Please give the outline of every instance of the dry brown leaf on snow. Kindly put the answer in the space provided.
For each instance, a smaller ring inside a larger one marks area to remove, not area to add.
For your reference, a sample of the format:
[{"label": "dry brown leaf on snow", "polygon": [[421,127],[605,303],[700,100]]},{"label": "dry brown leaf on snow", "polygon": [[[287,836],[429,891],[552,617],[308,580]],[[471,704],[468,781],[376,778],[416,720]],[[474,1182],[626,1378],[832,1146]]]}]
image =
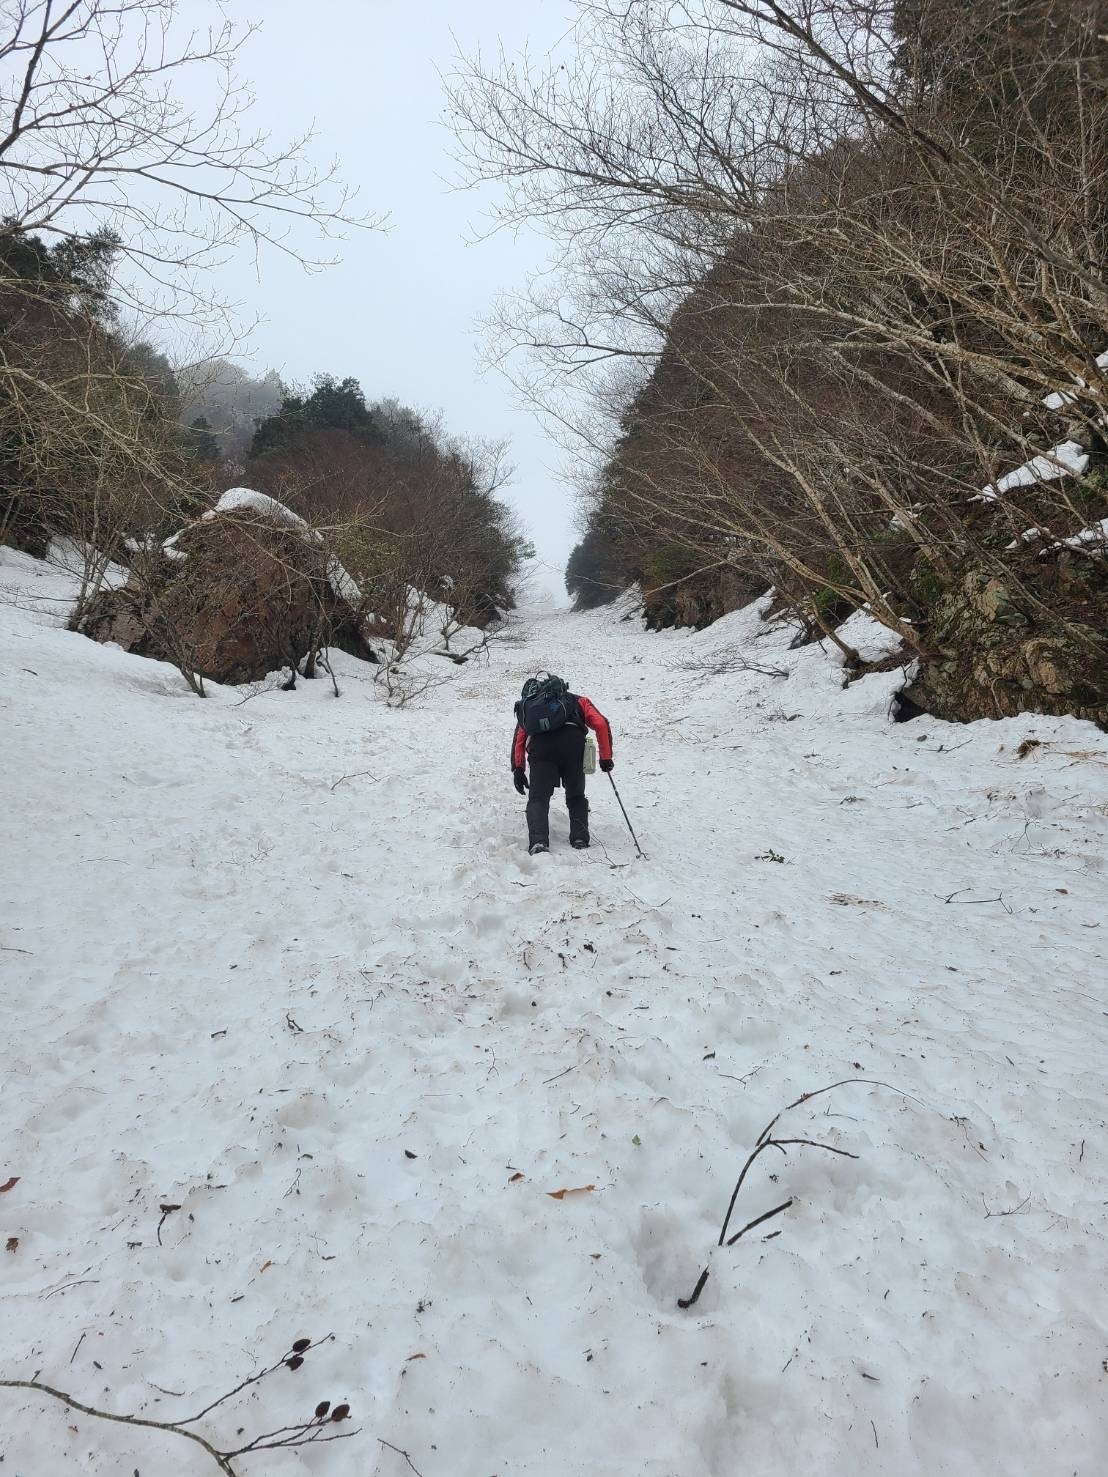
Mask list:
[{"label": "dry brown leaf on snow", "polygon": [[274,1264],[271,1259],[265,1261],[260,1268],[260,1272],[262,1273]]},{"label": "dry brown leaf on snow", "polygon": [[562,1200],[568,1195],[576,1195],[591,1192],[596,1188],[594,1184],[588,1184],[584,1186],[572,1188],[565,1188],[552,1192],[546,1192],[550,1197],[558,1200]]},{"label": "dry brown leaf on snow", "polygon": [[517,1171],[509,1177],[509,1183],[513,1183],[525,1178],[522,1172]]},{"label": "dry brown leaf on snow", "polygon": [[11,1236],[7,1239],[5,1248],[7,1252],[14,1253],[17,1251],[19,1244],[19,1238],[16,1236]]},{"label": "dry brown leaf on snow", "polygon": [[11,1190],[19,1181],[20,1177],[18,1176],[11,1176],[4,1184],[0,1185],[0,1194]]},{"label": "dry brown leaf on snow", "polygon": [[406,1362],[411,1362],[415,1360],[422,1360],[426,1358],[425,1354],[421,1352],[417,1352],[407,1357]]}]

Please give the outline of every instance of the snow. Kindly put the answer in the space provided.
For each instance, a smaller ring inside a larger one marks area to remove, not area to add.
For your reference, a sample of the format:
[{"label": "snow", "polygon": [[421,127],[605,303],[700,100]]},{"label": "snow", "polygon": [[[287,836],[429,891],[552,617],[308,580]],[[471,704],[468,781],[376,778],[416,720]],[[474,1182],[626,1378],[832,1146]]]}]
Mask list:
[{"label": "snow", "polygon": [[1096,551],[1108,553],[1108,518],[1105,518],[1073,535],[1062,540],[1054,547],[1063,547]]},{"label": "snow", "polygon": [[1032,526],[1021,533],[1019,539],[1011,541],[1006,547],[1006,551],[1014,551],[1019,549],[1021,543],[1032,543],[1044,537],[1044,530],[1037,526]]},{"label": "snow", "polygon": [[159,548],[159,541],[156,535],[148,534],[140,538],[128,537],[123,540],[124,546],[130,553],[153,553]]},{"label": "snow", "polygon": [[[1078,531],[1076,534],[1061,540],[1052,541],[1043,548],[1043,554],[1057,552],[1065,548],[1070,548],[1095,553],[1108,553],[1108,518]],[[1022,533],[1019,540],[1013,541],[1006,546],[1008,550],[1019,549],[1020,541],[1031,543],[1046,536],[1045,530],[1033,526]]]},{"label": "snow", "polygon": [[[55,536],[50,540],[47,556],[47,563],[53,572],[59,572],[71,579],[60,581],[59,598],[68,602],[70,590],[79,586],[83,574],[89,573],[94,566],[99,566],[100,554],[90,546],[67,537]],[[129,571],[123,566],[111,561],[100,571],[99,588],[119,588],[127,582]]]},{"label": "snow", "polygon": [[161,546],[164,555],[175,562],[187,562],[188,554],[179,547],[180,532],[164,540]]},{"label": "snow", "polygon": [[[309,1414],[318,1399],[351,1401],[355,1439],[238,1464],[265,1477],[406,1477],[410,1462],[426,1477],[730,1477],[739,1472],[986,1477],[1103,1472],[1108,1428],[1106,1357],[1105,864],[1108,851],[1108,737],[1080,721],[1034,717],[962,726],[887,721],[897,671],[844,686],[837,656],[743,610],[702,632],[643,633],[629,603],[586,615],[528,612],[515,629],[411,708],[389,710],[369,668],[336,653],[340,700],[322,680],[288,693],[217,688],[199,702],[172,669],[63,631],[67,575],[0,550],[0,698],[5,745],[0,850],[6,859],[0,958],[7,1023],[0,1165],[0,1240],[19,1242],[1,1261],[0,1378],[40,1378],[95,1406],[164,1420],[193,1413],[307,1334],[336,1340],[213,1412],[197,1428],[225,1444]],[[612,718],[618,785],[649,860],[636,859],[606,779],[593,780],[593,850],[571,853],[559,814],[550,855],[529,859],[507,765],[512,703],[526,675],[555,668]],[[86,1417],[22,1390],[1,1390],[4,1470],[22,1477],[213,1472],[194,1443]],[[738,1196],[732,1231],[790,1198],[790,1208],[725,1249],[714,1247],[736,1175],[771,1117],[806,1091],[860,1077],[787,1113],[777,1129],[849,1151],[856,1159],[808,1148],[760,1156]],[[735,650],[785,677],[711,668]],[[679,1310],[704,1267],[711,1272],[697,1306]],[[855,616],[854,641],[880,634]]]},{"label": "snow", "polygon": [[1015,488],[1057,479],[1067,475],[1084,473],[1091,458],[1078,441],[1066,440],[1052,448],[1048,453],[1037,456],[985,487],[970,501],[994,501],[1001,494]]},{"label": "snow", "polygon": [[337,558],[330,556],[327,566],[328,580],[336,594],[345,600],[356,609],[361,599],[361,588]]},{"label": "snow", "polygon": [[[1054,410],[1060,410],[1076,402],[1078,396],[1069,392],[1052,392],[1042,399],[1041,403],[1047,408]],[[1098,355],[1095,362],[1099,369],[1108,369],[1108,349]],[[1086,382],[1078,376],[1076,383],[1078,388],[1087,388]]]},{"label": "snow", "polygon": [[293,525],[304,525],[304,520],[284,504],[268,495],[245,487],[237,487],[224,491],[213,508],[208,510],[202,515],[204,519],[210,519],[220,514],[235,511],[246,511],[255,512],[268,519]]}]

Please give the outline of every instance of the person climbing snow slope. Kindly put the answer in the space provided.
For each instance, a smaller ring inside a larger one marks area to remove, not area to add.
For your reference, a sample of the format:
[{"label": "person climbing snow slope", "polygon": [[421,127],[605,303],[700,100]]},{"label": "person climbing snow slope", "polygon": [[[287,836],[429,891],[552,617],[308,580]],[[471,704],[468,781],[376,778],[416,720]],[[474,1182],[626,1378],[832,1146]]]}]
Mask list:
[{"label": "person climbing snow slope", "polygon": [[[520,701],[515,705],[516,725],[510,754],[514,786],[521,795],[530,791],[526,811],[529,853],[534,854],[549,850],[549,805],[554,790],[560,783],[564,789],[570,824],[570,843],[576,849],[589,847],[588,805],[585,774],[586,728],[596,735],[601,770],[609,772],[614,768],[611,726],[588,697],[571,693],[563,679],[546,673],[525,682]],[[524,766],[529,760],[530,784]]]}]

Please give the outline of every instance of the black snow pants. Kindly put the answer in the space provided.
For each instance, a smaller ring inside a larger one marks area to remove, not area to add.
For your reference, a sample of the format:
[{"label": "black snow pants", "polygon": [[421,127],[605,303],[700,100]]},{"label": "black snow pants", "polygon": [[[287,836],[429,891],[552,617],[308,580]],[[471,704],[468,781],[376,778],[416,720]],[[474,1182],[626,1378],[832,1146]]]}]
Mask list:
[{"label": "black snow pants", "polygon": [[570,841],[589,841],[588,802],[585,793],[584,757],[586,737],[584,729],[567,725],[554,733],[534,736],[529,742],[529,791],[526,812],[530,845],[536,842],[549,843],[549,805],[554,790],[560,781],[564,789],[570,824]]}]

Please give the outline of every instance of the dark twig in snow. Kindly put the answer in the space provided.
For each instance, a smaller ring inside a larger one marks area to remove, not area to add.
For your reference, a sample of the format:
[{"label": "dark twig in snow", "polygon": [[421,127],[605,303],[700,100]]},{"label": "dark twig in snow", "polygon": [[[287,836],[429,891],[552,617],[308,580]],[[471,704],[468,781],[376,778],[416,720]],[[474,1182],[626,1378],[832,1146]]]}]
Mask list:
[{"label": "dark twig in snow", "polygon": [[999,894],[995,897],[970,899],[960,898],[959,894],[969,890],[969,888],[962,888],[945,897],[935,895],[947,904],[968,905],[999,903],[1004,907],[1007,913],[1012,914],[1012,908],[1004,899],[1003,894]]},{"label": "dark twig in snow", "polygon": [[278,1361],[259,1372],[246,1378],[231,1390],[222,1395],[201,1410],[197,1415],[174,1423],[182,1426],[194,1424],[226,1401],[267,1377],[286,1365],[290,1357],[302,1357],[315,1348],[334,1340],[334,1334],[329,1334],[323,1338],[310,1342],[298,1349],[290,1349]]},{"label": "dark twig in snow", "polygon": [[97,1283],[100,1279],[80,1278],[62,1284],[41,1295],[45,1300],[57,1294],[79,1285],[85,1285],[93,1283]]},{"label": "dark twig in snow", "polygon": [[157,1228],[157,1242],[159,1246],[162,1244],[161,1233],[163,1225],[169,1214],[181,1209],[181,1204],[161,1203],[160,1208],[162,1213]]},{"label": "dark twig in snow", "polygon": [[788,1209],[795,1202],[791,1198],[772,1209],[764,1213],[748,1223],[739,1231],[729,1238],[726,1244],[730,1246],[735,1244],[745,1233]]},{"label": "dark twig in snow", "polygon": [[848,1151],[808,1139],[785,1139],[765,1138],[760,1141],[748,1157],[741,1171],[726,1212],[717,1245],[723,1246],[730,1221],[739,1192],[748,1172],[762,1152],[771,1147],[779,1149],[783,1154],[787,1153],[785,1146],[807,1146],[821,1149],[855,1159],[859,1156]]},{"label": "dark twig in snow", "polygon": [[346,781],[362,777],[368,776],[375,782],[379,782],[378,777],[369,771],[363,771],[350,774],[345,774],[339,777],[330,787],[330,791],[334,792],[340,784]]},{"label": "dark twig in snow", "polygon": [[1033,1198],[1030,1192],[1018,1204],[1008,1209],[998,1210],[990,1210],[983,1196],[982,1201],[985,1208],[985,1218],[1004,1217],[1015,1215],[1022,1211]]},{"label": "dark twig in snow", "polygon": [[416,1473],[416,1477],[422,1477],[422,1475],[415,1466],[408,1452],[397,1447],[383,1438],[378,1438],[379,1443],[392,1451],[400,1455],[404,1458],[412,1472]]},{"label": "dark twig in snow", "polygon": [[182,1430],[168,1423],[135,1416],[116,1414],[83,1404],[64,1392],[33,1380],[0,1380],[0,1387],[26,1389],[48,1395],[80,1413],[110,1421],[163,1430],[169,1430],[199,1445],[209,1454],[221,1471],[229,1477],[235,1477],[234,1470],[225,1456],[203,1437],[195,1433]]},{"label": "dark twig in snow", "polygon": [[[790,1147],[810,1147],[853,1159],[860,1157],[847,1150],[811,1139],[795,1137],[785,1138],[773,1137],[773,1130],[784,1114],[817,1097],[843,1086],[859,1083],[878,1086],[894,1092],[923,1106],[921,1100],[901,1089],[878,1079],[858,1077],[841,1080],[810,1092],[805,1093],[778,1111],[762,1131],[741,1169],[727,1208],[717,1242],[718,1247],[733,1245],[747,1231],[785,1210],[793,1203],[791,1199],[751,1221],[727,1241],[727,1232],[739,1193],[750,1169],[761,1154],[769,1148],[777,1149],[786,1156]],[[700,1275],[692,1293],[687,1299],[678,1299],[678,1306],[683,1309],[693,1306],[698,1299],[708,1279],[709,1271],[706,1267]]]},{"label": "dark twig in snow", "polygon": [[677,1304],[680,1309],[686,1309],[692,1306],[697,1302],[708,1279],[709,1274],[708,1269],[704,1269],[701,1273],[692,1293],[689,1298],[678,1298]]}]

